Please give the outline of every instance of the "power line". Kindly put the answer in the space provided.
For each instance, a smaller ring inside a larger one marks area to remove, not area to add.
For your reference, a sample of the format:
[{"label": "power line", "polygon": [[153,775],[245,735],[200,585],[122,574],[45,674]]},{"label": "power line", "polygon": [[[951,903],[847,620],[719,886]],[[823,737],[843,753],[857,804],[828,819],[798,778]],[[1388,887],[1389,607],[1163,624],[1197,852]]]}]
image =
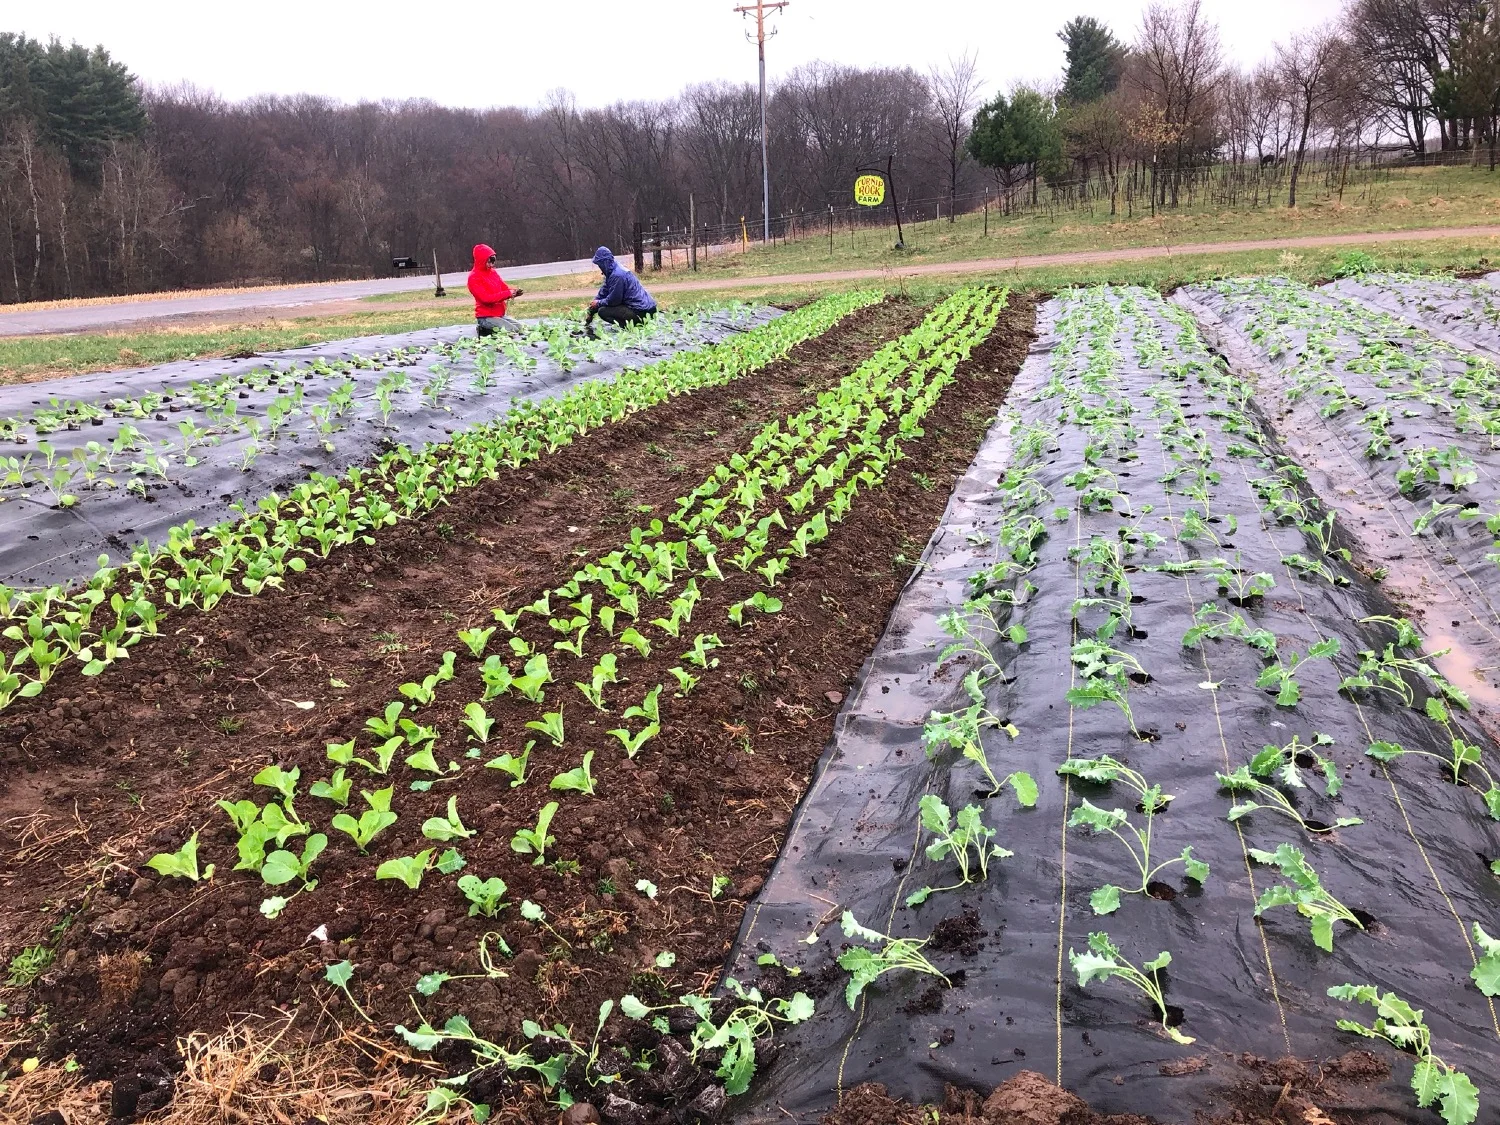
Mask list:
[{"label": "power line", "polygon": [[756,0],[756,4],[737,7],[733,10],[744,15],[754,11],[756,18],[756,32],[759,60],[760,125],[762,154],[764,242],[770,243],[769,184],[768,151],[766,121],[766,98],[765,23],[766,13],[788,7],[788,0],[775,0],[771,2]]}]

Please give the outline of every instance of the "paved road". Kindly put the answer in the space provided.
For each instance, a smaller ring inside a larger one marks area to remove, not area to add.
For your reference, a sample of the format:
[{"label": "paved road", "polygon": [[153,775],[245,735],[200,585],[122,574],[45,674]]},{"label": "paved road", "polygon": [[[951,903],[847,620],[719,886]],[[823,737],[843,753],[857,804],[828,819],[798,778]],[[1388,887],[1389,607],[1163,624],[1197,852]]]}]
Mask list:
[{"label": "paved road", "polygon": [[[1202,254],[1422,241],[1445,238],[1500,238],[1500,225],[1304,236],[1270,239],[1123,248],[807,273],[647,282],[653,292],[674,292],[954,274],[996,273],[1040,267],[1155,259]],[[166,297],[28,311],[0,312],[0,336],[85,331],[162,318],[310,305],[386,293],[422,290],[432,285],[431,277],[414,277],[326,283],[195,296]],[[588,259],[505,268],[507,280],[563,275],[593,270]],[[592,288],[547,293],[548,297],[581,297],[593,294]],[[465,273],[444,274],[444,286],[463,288]]]},{"label": "paved road", "polygon": [[[434,282],[429,275],[250,289],[201,295],[161,296],[144,295],[138,300],[94,303],[60,308],[28,309],[21,305],[14,311],[0,312],[0,336],[79,332],[120,326],[141,321],[251,309],[263,310],[308,305],[385,294],[430,289]],[[595,269],[589,259],[507,267],[502,274],[510,281],[569,274]],[[467,272],[442,275],[445,288],[463,290]]]}]

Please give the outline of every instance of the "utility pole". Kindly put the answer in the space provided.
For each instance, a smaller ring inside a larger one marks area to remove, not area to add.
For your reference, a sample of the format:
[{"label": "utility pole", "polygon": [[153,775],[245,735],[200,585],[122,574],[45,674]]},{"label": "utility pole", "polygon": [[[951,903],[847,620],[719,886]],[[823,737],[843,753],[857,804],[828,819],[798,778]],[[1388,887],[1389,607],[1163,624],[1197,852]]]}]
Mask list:
[{"label": "utility pole", "polygon": [[789,0],[757,0],[754,4],[737,7],[733,10],[742,14],[755,13],[759,64],[760,117],[763,176],[763,241],[769,245],[770,239],[768,147],[766,125],[766,104],[765,19],[767,11],[775,11],[787,6]]}]

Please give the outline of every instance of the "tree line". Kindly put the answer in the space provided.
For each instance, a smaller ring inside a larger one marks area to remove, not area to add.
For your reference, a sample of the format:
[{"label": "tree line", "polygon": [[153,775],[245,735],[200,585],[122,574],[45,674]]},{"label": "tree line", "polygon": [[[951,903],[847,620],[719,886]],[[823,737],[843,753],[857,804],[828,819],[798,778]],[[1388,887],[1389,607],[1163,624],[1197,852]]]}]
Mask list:
[{"label": "tree line", "polygon": [[[346,104],[310,95],[263,97],[234,103],[195,87],[147,89],[108,50],[0,35],[0,302],[252,282],[365,276],[388,271],[391,256],[437,254],[445,270],[464,267],[474,241],[490,241],[506,262],[581,257],[601,242],[624,250],[634,223],[651,218],[680,232],[694,203],[699,223],[756,230],[761,209],[757,94],[751,83],[696,84],[672,99],[587,108],[557,89],[532,108],[456,109],[422,101]],[[1461,150],[1494,158],[1500,113],[1500,19],[1487,0],[1351,0],[1339,22],[1280,44],[1272,58],[1247,72],[1226,64],[1218,32],[1195,0],[1150,4],[1127,39],[1091,17],[1071,20],[1062,28],[1066,68],[1052,87],[1015,86],[986,100],[975,57],[967,54],[927,71],[812,63],[772,84],[768,109],[773,213],[818,212],[846,203],[856,167],[892,160],[899,197],[959,200],[987,190],[1005,208],[1067,194],[1107,201],[1112,213],[1123,196],[1167,208],[1183,204],[1207,166],[1249,172],[1272,166],[1291,205],[1312,154],[1347,160],[1389,143],[1415,154]]]}]

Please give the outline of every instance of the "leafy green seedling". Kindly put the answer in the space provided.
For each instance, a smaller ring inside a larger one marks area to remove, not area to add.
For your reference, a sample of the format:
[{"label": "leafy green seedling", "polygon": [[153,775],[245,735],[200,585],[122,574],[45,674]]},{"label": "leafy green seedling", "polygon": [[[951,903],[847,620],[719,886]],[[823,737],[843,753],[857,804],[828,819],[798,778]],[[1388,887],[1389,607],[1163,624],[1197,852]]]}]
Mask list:
[{"label": "leafy green seedling", "polygon": [[309,792],[311,796],[329,800],[342,808],[347,806],[352,786],[352,779],[346,777],[344,766],[339,766],[329,779],[316,782],[310,787]]},{"label": "leafy green seedling", "polygon": [[1139,968],[1125,958],[1106,932],[1096,932],[1089,935],[1087,950],[1081,954],[1072,949],[1068,950],[1070,966],[1077,972],[1081,988],[1097,980],[1121,979],[1137,988],[1154,1004],[1160,1015],[1162,1028],[1169,1038],[1180,1044],[1190,1044],[1195,1041],[1168,1024],[1168,1011],[1158,973],[1171,963],[1171,954],[1165,951]]},{"label": "leafy green seedling", "polygon": [[1307,822],[1284,794],[1273,785],[1253,776],[1248,765],[1242,765],[1229,774],[1215,773],[1221,787],[1235,793],[1238,799],[1226,817],[1233,822],[1258,810],[1276,811],[1294,820],[1308,832],[1326,833],[1335,829],[1363,824],[1359,817],[1340,817],[1333,824],[1315,827]]},{"label": "leafy green seedling", "polygon": [[1471,972],[1471,977],[1480,991],[1487,997],[1500,996],[1500,940],[1490,936],[1477,921],[1472,926],[1472,932],[1475,943],[1483,952]]},{"label": "leafy green seedling", "polygon": [[433,849],[425,849],[413,855],[393,858],[382,863],[376,868],[376,880],[395,879],[402,881],[410,890],[417,890],[420,886],[424,875],[430,864]]},{"label": "leafy green seedling", "polygon": [[649,658],[652,648],[650,641],[633,627],[627,627],[621,633],[619,638],[620,642],[632,648],[643,658]]},{"label": "leafy green seedling", "polygon": [[424,837],[440,842],[449,842],[455,839],[467,839],[475,834],[465,827],[459,816],[457,808],[457,795],[449,797],[446,817],[430,817],[423,823],[422,832]]},{"label": "leafy green seedling", "polygon": [[699,682],[699,678],[690,674],[679,666],[673,666],[667,670],[674,676],[680,688],[675,694],[680,697],[686,697],[695,685]]},{"label": "leafy green seedling", "polygon": [[535,744],[535,740],[528,740],[523,751],[518,757],[507,752],[485,763],[486,767],[501,770],[511,776],[510,787],[515,788],[525,783],[530,754]]},{"label": "leafy green seedling", "polygon": [[325,970],[325,980],[342,991],[352,1006],[367,1023],[372,1022],[367,1014],[354,998],[348,987],[353,975],[353,965],[349,960],[328,965]]},{"label": "leafy green seedling", "polygon": [[471,904],[468,913],[471,917],[479,915],[489,918],[493,918],[508,905],[502,901],[508,889],[506,883],[497,876],[482,880],[471,874],[460,877],[457,882],[457,886]]},{"label": "leafy green seedling", "polygon": [[284,801],[290,801],[295,795],[296,786],[300,775],[300,768],[295,766],[290,770],[283,770],[280,766],[272,764],[259,771],[252,779],[252,783],[269,787],[279,793]]},{"label": "leafy green seedling", "polygon": [[851,1010],[865,988],[887,972],[905,970],[932,975],[949,984],[949,980],[920,952],[927,940],[894,937],[860,925],[850,910],[844,910],[841,923],[844,936],[867,944],[851,946],[838,956],[838,964],[852,975],[845,992],[846,1002]]},{"label": "leafy green seedling", "polygon": [[1478,1116],[1479,1104],[1478,1091],[1467,1075],[1446,1063],[1432,1052],[1430,1030],[1425,1023],[1423,1011],[1412,1007],[1393,992],[1381,993],[1374,985],[1357,985],[1347,983],[1328,988],[1330,998],[1371,1005],[1378,1015],[1370,1026],[1344,1019],[1337,1020],[1337,1028],[1369,1038],[1382,1040],[1416,1057],[1411,1083],[1419,1107],[1426,1108],[1438,1102],[1440,1114],[1447,1125],[1470,1125]]},{"label": "leafy green seedling", "polygon": [[563,714],[560,710],[555,712],[545,712],[541,721],[528,721],[525,725],[527,729],[536,730],[550,739],[554,745],[561,747],[565,742],[563,719]]},{"label": "leafy green seedling", "polygon": [[471,702],[465,706],[465,717],[462,724],[469,729],[472,737],[481,743],[487,743],[495,722],[494,718],[489,717],[480,703],[476,702]]},{"label": "leafy green seedling", "polygon": [[1343,785],[1335,761],[1319,752],[1319,748],[1333,744],[1333,738],[1320,733],[1314,733],[1311,743],[1304,743],[1295,734],[1291,742],[1281,746],[1266,744],[1260,753],[1256,754],[1249,763],[1250,772],[1257,777],[1266,778],[1278,776],[1283,783],[1294,788],[1306,788],[1297,759],[1304,755],[1311,758],[1314,766],[1323,774],[1327,797],[1337,797]]},{"label": "leafy green seedling", "polygon": [[363,853],[378,834],[397,822],[397,815],[390,811],[393,786],[372,792],[365,790],[361,791],[368,808],[357,821],[347,813],[341,813],[334,816],[331,823],[332,827],[349,835]]},{"label": "leafy green seedling", "polygon": [[1081,827],[1093,833],[1103,832],[1113,836],[1126,848],[1140,875],[1138,886],[1124,888],[1108,883],[1092,892],[1090,902],[1096,914],[1108,914],[1119,908],[1121,893],[1146,894],[1150,884],[1162,870],[1181,862],[1186,877],[1202,885],[1209,875],[1209,864],[1193,857],[1191,845],[1185,847],[1179,855],[1155,865],[1150,862],[1155,815],[1147,814],[1145,827],[1141,828],[1132,823],[1126,811],[1120,808],[1105,810],[1084,798],[1069,817],[1068,827]]},{"label": "leafy green seedling", "polygon": [[924,886],[906,898],[907,907],[919,905],[933,893],[957,889],[972,882],[987,880],[989,858],[1009,858],[1013,852],[991,843],[997,831],[984,825],[982,807],[969,804],[957,814],[956,822],[950,807],[935,794],[924,794],[919,803],[920,827],[935,838],[924,850],[929,859],[940,862],[951,856],[959,868],[959,882],[941,887]]},{"label": "leafy green seedling", "polygon": [[632,735],[628,728],[617,728],[612,729],[606,732],[620,740],[628,758],[633,759],[646,742],[660,733],[660,727],[658,723],[652,722],[638,732]]},{"label": "leafy green seedling", "polygon": [[533,866],[541,866],[545,861],[546,848],[556,842],[554,837],[548,834],[548,829],[559,806],[556,801],[551,801],[540,810],[535,828],[525,828],[518,830],[511,840],[512,850],[519,854],[534,854]]},{"label": "leafy green seedling", "polygon": [[175,852],[154,854],[145,864],[163,876],[185,878],[197,883],[201,878],[213,879],[214,865],[210,864],[200,873],[197,855],[198,833],[194,832],[184,844]]},{"label": "leafy green seedling", "polygon": [[596,795],[595,784],[591,774],[591,763],[595,752],[591,750],[585,753],[581,765],[572,769],[558,774],[551,780],[549,788],[556,790],[565,790],[578,791],[590,796]]},{"label": "leafy green seedling", "polygon": [[368,730],[377,737],[383,739],[391,738],[398,733],[398,719],[405,707],[405,703],[397,702],[391,702],[385,709],[383,716],[367,719],[365,725]]},{"label": "leafy green seedling", "polygon": [[482,659],[489,641],[495,630],[494,626],[489,627],[461,630],[457,634],[459,639],[469,650],[475,659]]},{"label": "leafy green seedling", "polygon": [[282,885],[300,877],[310,890],[317,882],[309,877],[311,866],[326,848],[328,842],[327,835],[316,833],[309,836],[305,842],[300,857],[291,851],[277,850],[267,855],[261,870],[262,879],[269,885]]},{"label": "leafy green seedling", "polygon": [[1276,866],[1291,885],[1277,884],[1264,891],[1258,900],[1255,913],[1259,917],[1265,910],[1278,906],[1294,906],[1301,915],[1309,919],[1312,936],[1316,945],[1326,952],[1333,952],[1334,921],[1343,920],[1362,930],[1364,925],[1347,907],[1324,888],[1317,874],[1306,861],[1303,851],[1284,841],[1272,852],[1251,848],[1248,853],[1256,862]]}]

